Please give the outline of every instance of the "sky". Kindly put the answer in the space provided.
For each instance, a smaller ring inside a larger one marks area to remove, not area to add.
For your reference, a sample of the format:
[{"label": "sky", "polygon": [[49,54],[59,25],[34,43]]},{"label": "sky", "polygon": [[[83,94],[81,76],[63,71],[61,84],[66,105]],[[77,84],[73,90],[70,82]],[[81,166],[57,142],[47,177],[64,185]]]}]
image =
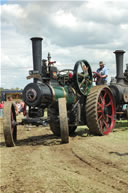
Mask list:
[{"label": "sky", "polygon": [[1,21],[0,25],[1,29],[1,36],[0,41],[1,45],[0,50],[0,70],[1,78],[0,87],[7,88],[14,88],[18,87],[22,89],[32,80],[28,81],[26,78],[30,69],[31,71],[33,66],[32,57],[32,47],[30,37],[43,37],[42,46],[42,58],[47,59],[48,52],[50,52],[53,60],[56,61],[56,64],[59,70],[69,68],[73,69],[76,62],[81,59],[86,59],[91,66],[93,72],[99,67],[99,61],[104,61],[105,65],[109,71],[109,82],[111,78],[116,76],[116,65],[114,51],[117,50],[125,50],[124,59],[124,71],[126,68],[126,63],[128,63],[128,0],[117,0],[105,1],[101,0],[77,1],[60,1],[18,0],[13,1],[11,0],[1,0],[0,5],[0,13]]}]

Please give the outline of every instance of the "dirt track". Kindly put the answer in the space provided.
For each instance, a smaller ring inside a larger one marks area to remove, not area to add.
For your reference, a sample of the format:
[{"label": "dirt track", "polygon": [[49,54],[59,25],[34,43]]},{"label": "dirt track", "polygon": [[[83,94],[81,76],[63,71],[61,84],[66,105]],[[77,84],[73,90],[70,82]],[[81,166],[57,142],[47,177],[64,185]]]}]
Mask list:
[{"label": "dirt track", "polygon": [[113,131],[115,131],[108,136],[100,137],[90,136],[86,135],[88,130],[80,127],[76,130],[76,135],[70,138],[70,144],[61,144],[61,140],[55,137],[49,129],[49,127],[43,128],[45,127],[31,127],[30,132],[28,127],[18,127],[18,143],[16,147],[10,148],[5,147],[2,128],[0,130],[1,141],[0,145],[1,157],[1,180],[0,185],[2,193],[128,193],[128,122],[124,122],[120,128]]}]

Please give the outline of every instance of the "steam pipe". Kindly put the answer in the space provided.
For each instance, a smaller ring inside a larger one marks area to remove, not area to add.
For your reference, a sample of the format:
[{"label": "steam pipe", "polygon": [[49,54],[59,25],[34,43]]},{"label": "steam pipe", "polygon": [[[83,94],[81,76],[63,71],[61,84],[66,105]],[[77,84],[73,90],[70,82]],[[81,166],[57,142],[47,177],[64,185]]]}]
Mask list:
[{"label": "steam pipe", "polygon": [[[32,44],[32,48],[33,62],[33,70],[39,72],[37,73],[41,74],[41,67],[42,53],[42,41],[43,39],[39,37],[33,37],[32,39],[31,37]],[[34,78],[34,82],[37,82],[37,80],[38,79]]]},{"label": "steam pipe", "polygon": [[115,53],[116,59],[116,75],[117,83],[118,83],[121,82],[119,83],[124,82],[123,66],[123,54],[126,52],[123,50],[117,50],[113,53]]}]

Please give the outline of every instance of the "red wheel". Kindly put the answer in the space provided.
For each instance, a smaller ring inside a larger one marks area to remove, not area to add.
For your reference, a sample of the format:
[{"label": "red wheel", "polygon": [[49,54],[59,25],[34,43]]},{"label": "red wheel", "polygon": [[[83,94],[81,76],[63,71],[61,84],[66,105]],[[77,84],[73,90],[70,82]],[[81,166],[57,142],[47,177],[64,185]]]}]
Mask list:
[{"label": "red wheel", "polygon": [[110,89],[106,86],[96,86],[92,88],[87,98],[86,105],[86,114],[87,124],[89,128],[91,133],[98,135],[106,135],[113,130],[113,129],[115,125],[115,112],[116,114],[115,107],[115,102],[112,94]]},{"label": "red wheel", "polygon": [[11,102],[5,102],[4,107],[3,125],[4,133],[5,142],[7,147],[11,147],[15,146],[16,141],[17,137],[17,132],[16,117],[15,107],[13,103]]}]

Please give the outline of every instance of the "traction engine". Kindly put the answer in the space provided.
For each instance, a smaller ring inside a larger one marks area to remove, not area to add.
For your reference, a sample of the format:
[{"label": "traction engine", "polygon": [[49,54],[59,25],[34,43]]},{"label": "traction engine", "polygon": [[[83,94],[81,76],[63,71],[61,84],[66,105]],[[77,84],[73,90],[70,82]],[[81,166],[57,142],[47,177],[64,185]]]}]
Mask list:
[{"label": "traction engine", "polygon": [[116,115],[117,119],[123,119],[128,120],[128,64],[126,64],[126,69],[124,73],[123,72],[123,56],[125,52],[126,51],[121,50],[117,50],[113,53],[115,53],[116,59],[116,75],[115,79],[111,80],[110,84],[110,88],[114,97],[116,105]]},{"label": "traction engine", "polygon": [[[117,100],[115,104],[115,87],[111,88],[106,85],[96,86],[92,86],[93,80],[92,72],[90,64],[84,59],[77,61],[73,69],[66,69],[59,71],[55,65],[53,65],[57,62],[51,60],[51,56],[49,52],[47,59],[42,59],[42,38],[37,37],[35,38],[31,38],[32,42],[33,60],[33,70],[29,71],[29,76],[27,76],[27,79],[33,79],[33,82],[28,84],[24,89],[23,94],[23,99],[25,104],[28,108],[26,117],[22,121],[18,123],[16,120],[15,105],[10,102],[6,102],[4,106],[4,117],[3,124],[6,147],[7,146],[11,147],[16,145],[17,139],[17,126],[20,125],[30,124],[37,125],[42,125],[42,121],[47,121],[53,134],[61,137],[62,143],[69,143],[69,136],[76,130],[77,126],[82,125],[87,125],[91,134],[98,135],[105,135],[112,131],[115,125],[117,102]],[[47,110],[48,117],[44,119],[44,112],[46,108]],[[26,111],[24,108],[24,115],[26,115]]]}]

